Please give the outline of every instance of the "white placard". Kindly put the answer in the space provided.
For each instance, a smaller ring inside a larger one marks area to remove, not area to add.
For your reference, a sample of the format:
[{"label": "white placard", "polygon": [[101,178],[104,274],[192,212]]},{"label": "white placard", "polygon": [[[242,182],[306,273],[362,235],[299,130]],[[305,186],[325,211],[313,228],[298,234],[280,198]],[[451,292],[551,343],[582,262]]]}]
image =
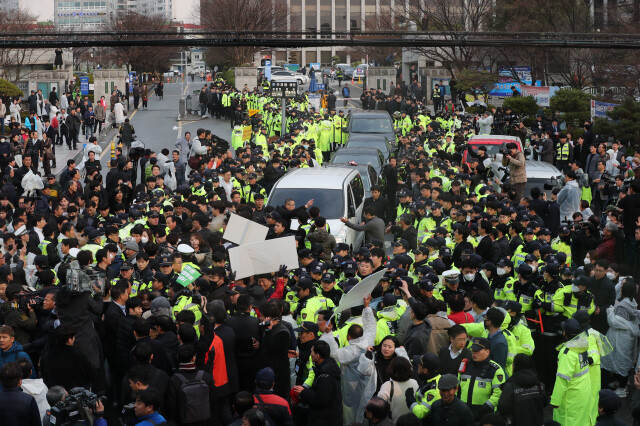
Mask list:
[{"label": "white placard", "polygon": [[238,245],[242,245],[257,242],[264,241],[267,235],[269,228],[260,224],[244,218],[236,214],[231,214],[223,236],[225,240],[232,242]]},{"label": "white placard", "polygon": [[268,273],[278,271],[281,265],[286,265],[287,269],[295,269],[299,267],[298,258],[294,235],[289,237],[279,238],[246,244],[229,249],[229,257],[232,271],[236,273],[235,278],[240,279],[254,275]]},{"label": "white placard", "polygon": [[353,307],[363,305],[363,298],[367,297],[371,293],[387,270],[384,269],[367,277],[354,286],[347,294],[342,297],[338,306],[334,311],[336,314]]}]

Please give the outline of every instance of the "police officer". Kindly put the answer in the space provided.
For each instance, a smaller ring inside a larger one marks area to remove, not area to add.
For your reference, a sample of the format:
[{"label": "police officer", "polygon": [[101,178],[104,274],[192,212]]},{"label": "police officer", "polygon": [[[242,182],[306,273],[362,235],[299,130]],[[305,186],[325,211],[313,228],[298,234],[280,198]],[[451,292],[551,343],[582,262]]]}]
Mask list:
[{"label": "police officer", "polygon": [[375,344],[379,344],[387,335],[395,336],[398,330],[398,323],[401,316],[404,311],[401,311],[397,305],[397,297],[391,293],[387,293],[383,296],[381,304],[378,307],[377,317],[378,316]]},{"label": "police officer", "polygon": [[418,365],[417,370],[421,386],[418,391],[414,394],[413,389],[407,389],[405,393],[405,398],[407,406],[415,416],[422,420],[429,415],[431,411],[431,407],[433,403],[440,399],[440,395],[438,391],[438,382],[441,378],[440,373],[440,368],[441,362],[438,356],[432,353],[428,353],[417,358]]},{"label": "police officer", "polygon": [[521,304],[523,313],[527,313],[531,308],[535,293],[540,289],[532,282],[534,270],[526,262],[517,266],[518,279],[514,287],[518,302]]},{"label": "police officer", "polygon": [[304,321],[316,322],[317,311],[328,309],[333,309],[335,306],[332,300],[322,296],[317,296],[316,288],[310,277],[305,275],[299,278],[296,286],[293,288],[296,292],[299,300],[293,316],[297,321],[299,325]]},{"label": "police officer", "polygon": [[577,320],[571,318],[561,322],[562,335],[566,341],[559,346],[558,365],[555,384],[550,402],[553,409],[553,420],[562,425],[591,425],[592,406],[593,402],[591,392],[591,380],[589,372],[590,364],[588,351],[589,347],[588,340]]},{"label": "police officer", "polygon": [[567,318],[571,318],[574,313],[579,310],[586,310],[590,315],[595,312],[595,308],[593,295],[587,290],[588,280],[585,276],[577,276],[573,281],[572,286],[566,286],[556,291],[553,300],[553,310],[560,313]]},{"label": "police officer", "polygon": [[338,305],[343,294],[336,286],[335,275],[331,273],[327,272],[322,275],[321,282],[321,289],[322,287],[321,295],[326,298],[330,299],[336,307]]},{"label": "police officer", "polygon": [[532,337],[531,332],[526,323],[526,319],[522,315],[520,303],[512,300],[509,300],[504,303],[503,307],[510,316],[510,322],[507,329],[515,338],[517,347],[516,349],[516,353],[523,353],[529,356],[533,354],[535,348],[535,344]]},{"label": "police officer", "polygon": [[509,300],[516,301],[516,296],[514,292],[514,287],[516,280],[512,273],[513,265],[507,258],[501,258],[496,265],[496,274],[492,281],[493,296],[495,300]]},{"label": "police officer", "polygon": [[479,421],[482,416],[487,413],[494,412],[501,394],[501,390],[500,386],[505,382],[505,375],[504,371],[500,365],[490,359],[490,341],[486,338],[476,338],[471,347],[472,355],[472,359],[463,359],[460,365],[458,375],[460,383],[459,398],[471,408],[476,420]]}]

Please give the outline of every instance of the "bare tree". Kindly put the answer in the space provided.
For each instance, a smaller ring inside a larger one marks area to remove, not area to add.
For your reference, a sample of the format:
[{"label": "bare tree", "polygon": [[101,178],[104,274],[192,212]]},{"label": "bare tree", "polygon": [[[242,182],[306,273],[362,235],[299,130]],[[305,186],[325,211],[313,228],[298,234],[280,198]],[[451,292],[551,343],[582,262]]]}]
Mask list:
[{"label": "bare tree", "polygon": [[[214,31],[249,31],[258,36],[262,33],[273,31],[287,31],[287,10],[285,2],[269,0],[201,0],[200,5],[196,7],[196,12],[200,17],[200,21],[205,30]],[[255,54],[261,50],[261,45],[241,46],[211,48],[207,54],[209,62],[214,62],[230,66],[235,66],[252,63]]]},{"label": "bare tree", "polygon": [[[129,70],[133,69],[139,72],[162,72],[168,69],[171,58],[177,56],[179,49],[174,47],[160,46],[134,46],[124,47],[114,46],[113,50],[120,64],[126,64]],[[105,32],[114,33],[125,31],[143,30],[146,32],[156,32],[161,34],[152,36],[144,35],[144,38],[162,40],[168,37],[177,38],[176,30],[170,27],[162,15],[145,15],[129,11],[128,12],[119,14],[117,18],[105,28]],[[118,38],[122,40],[142,37],[135,35],[120,35]]]},{"label": "bare tree", "polygon": [[[592,9],[594,0],[505,0],[497,2],[495,18],[491,26],[493,30],[512,32],[562,33],[589,33],[595,31]],[[527,64],[531,66],[533,79],[551,83],[558,77],[563,84],[581,89],[592,83],[593,77],[594,51],[590,49],[565,49],[521,48],[517,49],[500,48],[491,50],[489,54],[498,60],[502,66],[508,66],[514,63]]]},{"label": "bare tree", "polygon": [[[30,77],[24,66],[36,62],[47,54],[45,49],[25,48],[17,48],[15,49],[0,49],[0,72],[3,78],[11,82],[15,82]],[[33,32],[41,31],[37,24],[37,18],[27,10],[23,9],[17,9],[0,14],[0,27],[3,31],[8,33],[15,32],[22,32],[27,29]]]},{"label": "bare tree", "polygon": [[[381,26],[387,25],[391,31],[404,28],[409,31],[416,31],[420,33],[409,36],[424,39],[433,39],[459,41],[455,47],[417,47],[410,49],[423,56],[429,61],[439,63],[453,74],[458,70],[475,67],[481,64],[484,56],[481,48],[463,45],[463,36],[459,32],[468,31],[479,31],[488,28],[491,17],[493,0],[414,0],[400,1],[382,0],[385,8],[389,11],[390,20],[381,22]],[[428,32],[449,33],[444,35],[432,35]]]}]

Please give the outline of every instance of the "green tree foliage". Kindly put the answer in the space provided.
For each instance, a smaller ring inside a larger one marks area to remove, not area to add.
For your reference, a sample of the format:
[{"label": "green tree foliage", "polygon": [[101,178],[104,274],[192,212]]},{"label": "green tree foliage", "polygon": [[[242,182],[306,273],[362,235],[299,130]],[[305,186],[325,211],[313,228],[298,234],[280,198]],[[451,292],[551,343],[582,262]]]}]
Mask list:
[{"label": "green tree foliage", "polygon": [[10,82],[4,79],[0,79],[0,96],[5,97],[20,97],[24,96],[23,92],[16,86]]},{"label": "green tree foliage", "polygon": [[224,79],[226,83],[235,86],[235,74],[234,69],[227,69],[223,74],[222,78]]},{"label": "green tree foliage", "polygon": [[538,112],[540,108],[532,96],[527,96],[525,97],[521,96],[519,97],[510,97],[505,99],[503,103],[503,109],[510,108],[517,114],[521,116],[525,115],[532,116]]},{"label": "green tree foliage", "polygon": [[466,69],[457,74],[458,86],[459,90],[472,93],[477,100],[478,95],[482,95],[485,103],[487,103],[489,94],[498,81],[498,76],[491,72]]},{"label": "green tree foliage", "polygon": [[615,107],[610,111],[607,114],[611,120],[603,119],[597,119],[594,125],[594,133],[601,134],[608,136],[612,136],[624,142],[630,142],[634,146],[640,143],[640,103],[631,98],[627,98],[621,105]]},{"label": "green tree foliage", "polygon": [[574,128],[580,128],[585,121],[590,119],[590,106],[591,96],[588,94],[577,89],[562,89],[557,91],[555,95],[550,100],[550,108],[554,113],[561,112],[568,125]]}]

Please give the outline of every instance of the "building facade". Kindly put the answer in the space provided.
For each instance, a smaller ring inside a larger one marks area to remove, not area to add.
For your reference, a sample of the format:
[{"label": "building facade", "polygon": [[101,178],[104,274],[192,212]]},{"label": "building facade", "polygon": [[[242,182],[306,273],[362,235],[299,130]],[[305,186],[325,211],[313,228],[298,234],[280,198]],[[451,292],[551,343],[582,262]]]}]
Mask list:
[{"label": "building facade", "polygon": [[113,18],[115,10],[115,4],[114,0],[55,0],[54,7],[54,24],[57,30],[78,31],[88,31],[95,30],[108,23]]},{"label": "building facade", "polygon": [[[318,39],[335,39],[340,37],[333,33],[353,32],[358,33],[366,31],[368,24],[375,20],[386,8],[387,0],[274,0],[286,5],[287,11],[287,30],[292,32],[301,31],[313,32]],[[259,59],[271,59],[278,63],[297,63],[301,65],[307,65],[313,63],[320,63],[324,65],[329,65],[333,62],[332,58],[336,56],[340,58],[339,62],[351,62],[351,54],[348,49],[334,46],[297,49],[285,49],[261,52]]]}]

